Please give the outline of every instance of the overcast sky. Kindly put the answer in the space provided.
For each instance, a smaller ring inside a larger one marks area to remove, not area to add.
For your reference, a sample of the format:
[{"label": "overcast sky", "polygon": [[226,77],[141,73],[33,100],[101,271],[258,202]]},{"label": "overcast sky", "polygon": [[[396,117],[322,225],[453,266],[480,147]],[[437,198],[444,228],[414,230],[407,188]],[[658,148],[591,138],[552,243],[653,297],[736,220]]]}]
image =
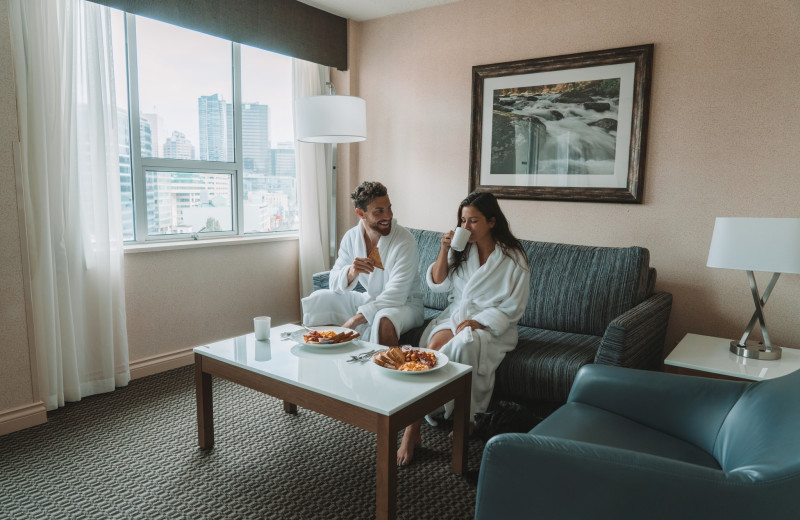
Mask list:
[{"label": "overcast sky", "polygon": [[[176,130],[183,132],[195,147],[199,150],[198,115],[198,97],[206,95],[221,94],[227,102],[232,102],[231,61],[231,44],[225,40],[141,17],[137,17],[137,32],[140,94],[140,112],[145,113],[158,113],[163,119],[164,126],[159,137],[161,143]],[[273,146],[282,141],[292,141],[291,61],[289,57],[242,45],[242,102],[267,104],[270,108],[270,137]],[[123,14],[117,10],[112,17],[114,25],[116,77],[125,79],[124,58],[119,56],[124,50]],[[126,106],[124,88],[117,88],[118,105]],[[118,78],[117,86],[123,85]]]}]

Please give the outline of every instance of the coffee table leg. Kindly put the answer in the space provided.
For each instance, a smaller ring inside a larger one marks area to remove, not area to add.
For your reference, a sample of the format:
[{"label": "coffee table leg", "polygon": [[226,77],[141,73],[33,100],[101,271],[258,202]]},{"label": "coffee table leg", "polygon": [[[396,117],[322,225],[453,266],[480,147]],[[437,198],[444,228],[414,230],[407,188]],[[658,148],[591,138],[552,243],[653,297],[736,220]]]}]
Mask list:
[{"label": "coffee table leg", "polygon": [[283,406],[284,410],[286,413],[297,414],[297,406],[294,404],[287,401],[283,401]]},{"label": "coffee table leg", "polygon": [[389,417],[380,416],[378,421],[377,436],[376,492],[376,519],[381,520],[394,520],[396,516],[397,492],[397,460],[396,456],[397,444],[397,431],[391,431]]},{"label": "coffee table leg", "polygon": [[202,357],[195,354],[195,374],[198,428],[198,444],[201,449],[208,449],[213,447],[214,441],[213,418],[212,391],[212,375],[202,372]]},{"label": "coffee table leg", "polygon": [[467,469],[468,441],[470,417],[469,416],[471,389],[471,373],[464,378],[464,386],[463,391],[454,399],[454,411],[453,416],[454,420],[453,433],[453,455],[452,468],[454,473],[459,474],[464,474]]}]

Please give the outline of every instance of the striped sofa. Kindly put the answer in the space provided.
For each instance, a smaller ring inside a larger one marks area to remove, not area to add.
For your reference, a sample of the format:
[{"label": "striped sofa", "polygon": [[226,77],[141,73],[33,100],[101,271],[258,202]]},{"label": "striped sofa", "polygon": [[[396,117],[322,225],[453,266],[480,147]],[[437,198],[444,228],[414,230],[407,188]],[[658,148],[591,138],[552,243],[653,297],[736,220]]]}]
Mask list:
[{"label": "striped sofa", "polygon": [[[672,303],[672,294],[654,291],[656,271],[649,266],[649,251],[641,247],[597,247],[521,240],[531,268],[529,303],[519,325],[519,341],[516,349],[508,354],[497,370],[494,398],[514,401],[546,410],[564,404],[580,366],[592,363],[656,370],[660,369],[667,325]],[[426,323],[447,306],[447,295],[430,291],[425,282],[425,271],[439,254],[441,233],[409,228],[418,243]],[[405,333],[399,340],[404,344],[419,345],[424,326]],[[328,272],[314,275],[314,289],[328,288]]]}]

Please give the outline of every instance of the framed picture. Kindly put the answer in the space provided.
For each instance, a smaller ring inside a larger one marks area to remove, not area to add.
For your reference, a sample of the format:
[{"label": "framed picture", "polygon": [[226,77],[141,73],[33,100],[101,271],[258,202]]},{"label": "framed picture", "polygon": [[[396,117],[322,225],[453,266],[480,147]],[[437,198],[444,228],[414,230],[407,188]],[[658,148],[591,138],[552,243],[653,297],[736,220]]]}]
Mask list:
[{"label": "framed picture", "polygon": [[608,202],[642,203],[642,197],[653,44],[639,46],[478,66],[473,67],[470,190],[490,191],[500,198]]}]

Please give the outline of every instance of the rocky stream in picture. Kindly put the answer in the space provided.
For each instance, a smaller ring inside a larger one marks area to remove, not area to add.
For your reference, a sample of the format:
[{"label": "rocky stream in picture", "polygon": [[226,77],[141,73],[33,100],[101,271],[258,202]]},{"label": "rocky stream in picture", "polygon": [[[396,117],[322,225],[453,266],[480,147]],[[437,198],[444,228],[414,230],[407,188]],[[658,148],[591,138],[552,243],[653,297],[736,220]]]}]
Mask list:
[{"label": "rocky stream in picture", "polygon": [[614,175],[620,84],[620,78],[494,90],[493,96],[492,147],[490,174],[545,174],[558,175],[569,174]]}]

